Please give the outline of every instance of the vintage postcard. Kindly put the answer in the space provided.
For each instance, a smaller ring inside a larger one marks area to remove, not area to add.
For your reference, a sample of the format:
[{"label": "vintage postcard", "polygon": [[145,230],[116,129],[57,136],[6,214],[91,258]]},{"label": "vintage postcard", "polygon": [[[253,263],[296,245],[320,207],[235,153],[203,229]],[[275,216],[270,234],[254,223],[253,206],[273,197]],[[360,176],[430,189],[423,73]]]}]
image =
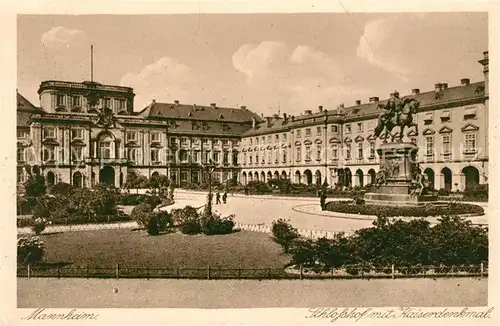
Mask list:
[{"label": "vintage postcard", "polygon": [[2,139],[2,203],[5,208],[2,223],[2,325],[59,324],[387,324],[498,324],[498,222],[498,109],[499,8],[495,2],[385,2],[377,4],[362,1],[269,3],[251,2],[102,2],[7,5],[2,20]]}]

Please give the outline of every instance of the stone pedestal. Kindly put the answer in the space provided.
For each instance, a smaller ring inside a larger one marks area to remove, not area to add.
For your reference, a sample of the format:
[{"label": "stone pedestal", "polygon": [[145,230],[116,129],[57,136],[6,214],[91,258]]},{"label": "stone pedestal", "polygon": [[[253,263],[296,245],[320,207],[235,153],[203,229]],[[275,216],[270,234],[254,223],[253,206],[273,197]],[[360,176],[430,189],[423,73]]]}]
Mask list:
[{"label": "stone pedestal", "polygon": [[381,145],[377,152],[380,158],[380,171],[386,171],[386,182],[374,188],[372,192],[365,194],[365,202],[368,204],[375,204],[395,206],[411,206],[424,204],[437,199],[435,196],[420,196],[412,193],[411,182],[415,177],[418,172],[418,166],[417,157],[418,147],[412,143],[386,143]]}]

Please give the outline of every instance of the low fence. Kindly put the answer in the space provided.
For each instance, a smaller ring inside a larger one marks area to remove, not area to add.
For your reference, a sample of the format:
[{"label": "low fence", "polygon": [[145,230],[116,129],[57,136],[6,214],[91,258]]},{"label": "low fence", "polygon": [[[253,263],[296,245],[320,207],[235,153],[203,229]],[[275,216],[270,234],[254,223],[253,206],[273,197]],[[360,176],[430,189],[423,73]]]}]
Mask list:
[{"label": "low fence", "polygon": [[441,277],[488,277],[488,268],[487,264],[464,266],[385,266],[381,267],[350,265],[315,272],[309,269],[300,267],[296,268],[216,268],[209,266],[202,268],[156,267],[129,267],[117,264],[113,267],[57,267],[35,266],[17,267],[17,277],[26,278],[107,278],[124,279],[128,278],[163,279],[285,279],[309,279],[382,278],[387,278],[391,279],[402,278],[428,277],[432,278]]}]

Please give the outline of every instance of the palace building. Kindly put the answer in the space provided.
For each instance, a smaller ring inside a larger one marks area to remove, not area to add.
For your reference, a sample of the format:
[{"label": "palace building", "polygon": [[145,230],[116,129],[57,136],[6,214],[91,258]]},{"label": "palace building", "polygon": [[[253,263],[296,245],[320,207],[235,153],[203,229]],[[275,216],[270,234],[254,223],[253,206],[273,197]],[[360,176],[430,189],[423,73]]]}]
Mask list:
[{"label": "palace building", "polygon": [[[167,175],[175,184],[200,183],[206,179],[201,166],[211,160],[217,165],[213,176],[220,182],[232,181],[245,184],[253,180],[266,181],[273,178],[286,178],[297,183],[341,183],[348,186],[362,186],[373,182],[379,166],[376,151],[382,140],[373,136],[379,111],[376,107],[386,101],[374,96],[366,103],[358,101],[352,106],[341,105],[332,110],[321,106],[315,111],[307,110],[300,116],[287,115],[266,117],[259,116],[243,106],[239,108],[222,108],[213,103],[207,106],[172,103],[161,103],[154,101],[139,112],[134,111],[134,90],[128,87],[105,85],[93,81],[87,82],[43,81],[38,90],[40,107],[36,106],[17,93],[17,178],[19,185],[27,179],[27,166],[37,166],[48,184],[63,182],[82,187],[89,187],[100,182],[120,187],[125,183],[128,175],[135,174],[150,177],[155,174]],[[458,86],[448,87],[447,83],[439,83],[430,91],[412,90],[412,94],[421,104],[416,120],[419,129],[408,128],[405,141],[415,142],[419,147],[419,163],[436,189],[462,190],[469,185],[488,182],[488,51],[479,62],[483,67],[485,80],[472,83],[464,77]]]}]

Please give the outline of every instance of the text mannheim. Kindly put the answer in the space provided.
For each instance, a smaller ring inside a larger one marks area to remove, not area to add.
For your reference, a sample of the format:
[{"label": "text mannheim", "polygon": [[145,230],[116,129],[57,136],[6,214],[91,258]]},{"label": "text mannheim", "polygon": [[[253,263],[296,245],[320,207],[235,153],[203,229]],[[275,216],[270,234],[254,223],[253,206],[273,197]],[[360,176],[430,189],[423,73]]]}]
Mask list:
[{"label": "text mannheim", "polygon": [[[243,184],[256,180],[265,181],[274,178],[286,178],[295,183],[313,184],[326,182],[330,185],[363,186],[373,182],[378,168],[377,148],[383,140],[373,136],[379,111],[378,105],[386,101],[372,96],[368,102],[357,101],[352,105],[340,105],[334,108],[320,106],[297,116],[284,114],[267,117],[259,116],[246,108],[223,108],[214,103],[208,106],[153,102],[139,112],[134,111],[134,91],[128,87],[105,85],[95,82],[42,81],[38,91],[41,107],[37,107],[17,93],[17,180],[20,185],[27,179],[26,166],[37,166],[48,184],[64,182],[83,187],[89,187],[100,182],[122,187],[130,173],[150,177],[154,174],[167,175],[175,184],[199,183],[205,180],[202,165],[212,160],[217,165],[213,178],[222,183],[231,181]],[[463,78],[457,86],[450,86],[446,83],[437,83],[432,90],[424,92],[414,88],[410,94],[421,102],[417,116],[418,132],[410,127],[404,140],[419,145],[419,164],[435,189],[464,190],[468,185],[488,183],[488,108],[489,104],[488,83],[488,52],[484,52],[483,57],[479,62],[483,69],[484,81],[471,83],[469,78]]]}]

